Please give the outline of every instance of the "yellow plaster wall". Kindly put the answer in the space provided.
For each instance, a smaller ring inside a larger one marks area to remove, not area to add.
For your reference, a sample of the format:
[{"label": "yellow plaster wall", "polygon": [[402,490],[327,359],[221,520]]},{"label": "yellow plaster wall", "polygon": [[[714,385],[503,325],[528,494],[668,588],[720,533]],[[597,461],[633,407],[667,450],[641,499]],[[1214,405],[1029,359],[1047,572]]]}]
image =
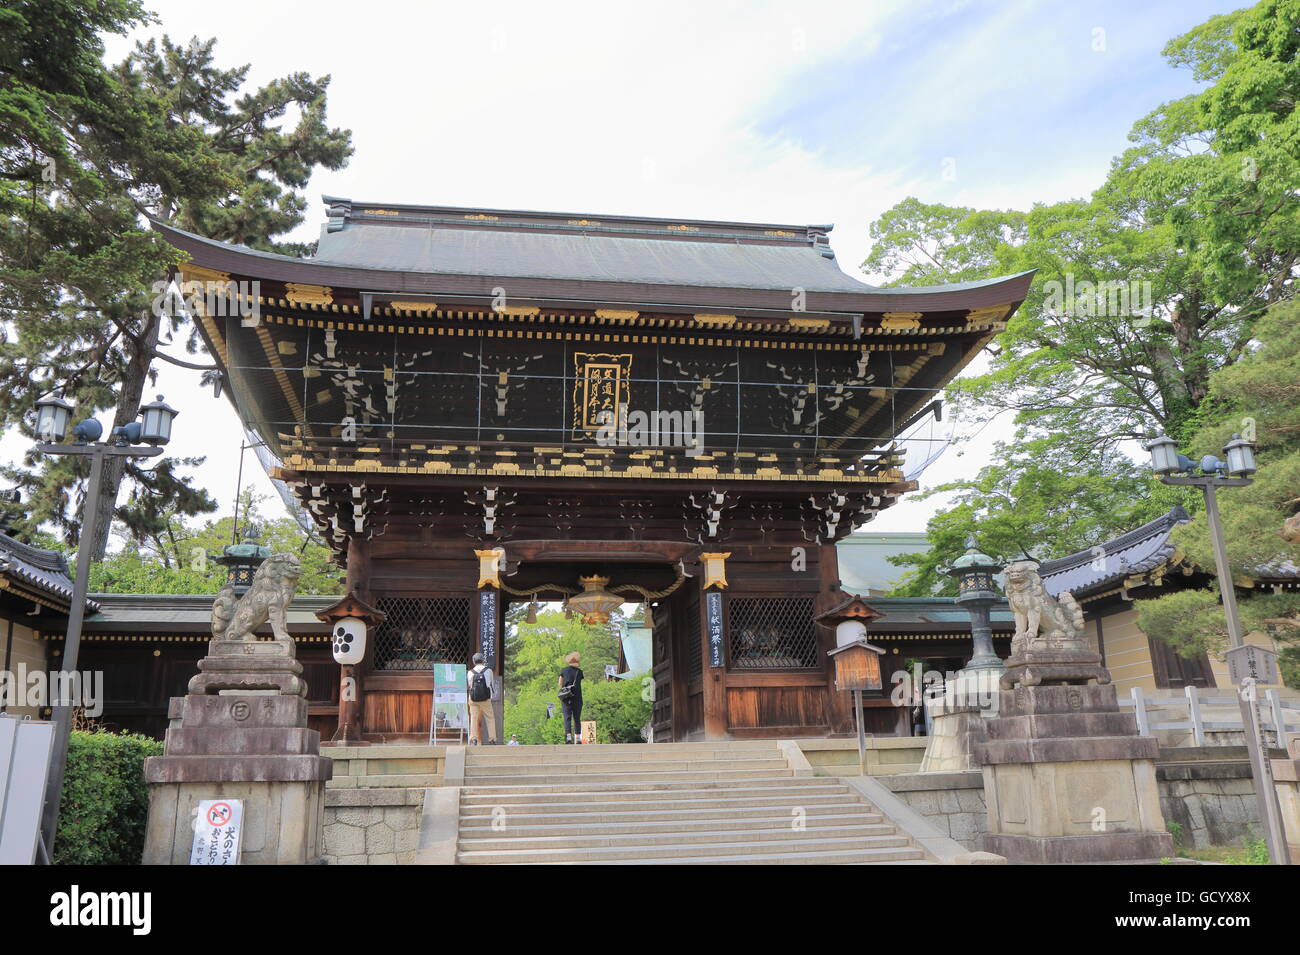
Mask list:
[{"label": "yellow plaster wall", "polygon": [[[9,659],[9,670],[16,675],[20,672],[19,668],[21,664],[25,664],[27,673],[48,670],[45,644],[37,639],[32,629],[16,621],[13,627],[13,637]],[[36,718],[40,715],[37,708],[22,706],[6,706],[4,712],[15,715],[28,715]],[[8,621],[0,619],[0,666],[3,666],[5,648],[9,625]]]}]

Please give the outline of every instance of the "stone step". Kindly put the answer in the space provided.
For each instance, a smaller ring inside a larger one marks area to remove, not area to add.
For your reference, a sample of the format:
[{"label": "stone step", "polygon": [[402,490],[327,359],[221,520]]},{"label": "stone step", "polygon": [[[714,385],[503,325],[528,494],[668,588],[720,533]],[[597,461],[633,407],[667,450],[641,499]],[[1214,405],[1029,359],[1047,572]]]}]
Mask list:
[{"label": "stone step", "polygon": [[467,762],[465,769],[466,779],[488,776],[509,776],[570,774],[586,776],[619,773],[651,773],[688,772],[700,774],[734,773],[751,770],[767,770],[769,775],[779,775],[788,771],[788,765],[783,758],[695,761],[604,760],[592,762],[560,761],[529,763]]},{"label": "stone step", "polygon": [[606,847],[499,849],[485,851],[461,850],[456,854],[459,864],[516,864],[526,862],[598,862],[618,860],[646,860],[659,859],[680,863],[684,857],[694,858],[707,865],[713,857],[762,856],[773,853],[819,853],[910,848],[908,838],[897,835],[859,835],[834,838],[764,839],[748,842],[697,842],[684,839],[664,844],[649,844],[628,840],[626,844]]},{"label": "stone step", "polygon": [[493,812],[498,809],[505,810],[511,826],[523,825],[589,823],[596,819],[614,822],[686,822],[693,819],[737,817],[752,813],[763,816],[781,815],[788,818],[792,809],[801,809],[810,817],[857,812],[874,813],[875,809],[860,802],[848,802],[842,798],[823,801],[791,798],[785,800],[757,798],[730,800],[703,799],[699,800],[649,801],[639,803],[626,803],[615,811],[605,805],[595,806],[583,802],[514,804],[508,807],[484,804],[470,807],[462,806],[460,816],[462,826],[485,824],[493,818]]},{"label": "stone step", "polygon": [[753,752],[757,751],[780,752],[780,747],[771,739],[715,739],[715,741],[692,743],[587,743],[581,746],[570,743],[541,743],[525,746],[470,746],[464,751],[471,755],[484,754],[511,754],[515,752],[555,752],[560,755],[566,752],[658,752],[662,754],[684,754],[693,755],[699,752]]},{"label": "stone step", "polygon": [[763,826],[720,825],[718,820],[710,820],[696,827],[661,824],[661,828],[647,830],[644,824],[634,829],[616,826],[538,827],[536,830],[569,829],[565,832],[526,831],[512,827],[501,832],[487,827],[481,830],[461,831],[461,850],[466,851],[485,851],[506,849],[616,847],[628,845],[685,846],[699,842],[712,844],[766,842],[860,836],[897,836],[894,826],[879,822],[864,822],[850,816],[850,822],[812,825],[797,830],[791,827],[791,819],[768,819]]},{"label": "stone step", "polygon": [[[478,788],[507,788],[513,786],[529,786],[566,785],[572,788],[582,789],[601,784],[628,784],[641,786],[718,780],[718,773],[685,771],[571,773],[551,772],[528,775],[480,775],[466,778],[466,785]],[[746,778],[771,779],[784,776],[793,777],[793,771],[765,768],[739,771],[726,774],[726,779],[735,782]]]},{"label": "stone step", "polygon": [[882,849],[850,850],[827,852],[767,853],[760,855],[742,855],[698,858],[686,857],[672,859],[610,860],[601,864],[618,865],[762,865],[769,864],[802,865],[931,865],[936,864],[924,858],[922,850],[908,847]]},{"label": "stone step", "polygon": [[665,752],[654,746],[643,745],[637,749],[617,749],[601,746],[565,747],[470,747],[466,753],[467,765],[533,764],[554,762],[559,763],[574,762],[635,761],[687,763],[729,761],[751,759],[783,759],[781,752],[774,748],[732,750],[707,748],[686,752]]},{"label": "stone step", "polygon": [[606,784],[600,789],[579,790],[572,787],[536,787],[541,791],[528,791],[534,787],[505,787],[462,790],[461,806],[463,811],[476,806],[507,806],[531,804],[546,807],[568,802],[577,802],[587,806],[609,808],[624,808],[631,804],[656,806],[682,802],[698,803],[702,800],[729,800],[741,799],[792,800],[794,804],[822,802],[831,799],[843,801],[854,799],[845,786],[828,786],[824,787],[767,785],[739,786],[715,785],[643,787],[633,784],[618,786]]},{"label": "stone step", "polygon": [[755,776],[742,779],[724,778],[703,774],[706,778],[664,778],[672,774],[658,774],[653,778],[637,778],[630,774],[621,774],[607,781],[596,781],[588,777],[569,776],[547,777],[545,782],[537,783],[500,784],[486,781],[484,777],[476,778],[474,785],[462,789],[462,795],[469,798],[507,798],[512,794],[522,796],[534,794],[580,793],[585,797],[603,793],[654,792],[665,794],[685,790],[709,789],[722,791],[743,788],[779,788],[802,789],[844,793],[849,787],[833,778],[782,776]]}]

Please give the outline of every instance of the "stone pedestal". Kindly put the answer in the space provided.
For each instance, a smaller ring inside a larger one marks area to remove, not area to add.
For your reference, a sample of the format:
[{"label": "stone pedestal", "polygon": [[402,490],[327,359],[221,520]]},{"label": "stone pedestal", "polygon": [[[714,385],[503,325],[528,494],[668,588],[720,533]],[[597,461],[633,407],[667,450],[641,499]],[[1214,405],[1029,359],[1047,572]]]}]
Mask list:
[{"label": "stone pedestal", "polygon": [[1106,674],[1105,685],[1040,684],[1046,679],[1087,679],[1086,669],[1100,662],[1055,660],[1046,674],[1029,671],[1030,685],[1013,686],[1026,676],[1023,660],[1009,660],[1000,698],[998,716],[983,721],[988,739],[976,746],[976,757],[983,769],[989,826],[983,847],[1016,863],[1085,863],[1158,860],[1175,854],[1160,808],[1155,768],[1158,747],[1155,738],[1138,736],[1135,716],[1120,711],[1115,690]]},{"label": "stone pedestal", "polygon": [[945,686],[945,696],[926,703],[931,719],[930,734],[919,772],[947,772],[979,769],[975,748],[987,739],[985,723],[995,715],[1000,701],[999,680],[1002,670],[962,672]]},{"label": "stone pedestal", "polygon": [[1290,734],[1287,738],[1287,757],[1283,759],[1272,759],[1271,763],[1291,864],[1300,866],[1300,734]]},{"label": "stone pedestal", "polygon": [[306,689],[291,641],[248,641],[213,639],[186,696],[171,699],[164,755],[146,760],[145,776],[150,788],[150,807],[143,862],[147,864],[188,864],[193,838],[192,824],[199,800],[226,797],[245,801],[241,864],[302,864],[319,862],[321,857],[325,781],[332,776],[332,760],[319,754],[319,732],[307,728]]}]

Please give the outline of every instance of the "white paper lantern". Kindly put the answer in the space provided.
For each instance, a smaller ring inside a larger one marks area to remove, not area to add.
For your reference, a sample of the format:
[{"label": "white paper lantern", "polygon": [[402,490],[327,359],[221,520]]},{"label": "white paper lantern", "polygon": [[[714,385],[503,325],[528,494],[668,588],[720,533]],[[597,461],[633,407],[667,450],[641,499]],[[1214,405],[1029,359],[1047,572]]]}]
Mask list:
[{"label": "white paper lantern", "polygon": [[334,621],[332,645],[333,657],[339,665],[358,665],[364,658],[366,649],[367,627],[364,621],[356,618],[344,618]]},{"label": "white paper lantern", "polygon": [[866,637],[866,627],[862,621],[857,619],[843,620],[836,625],[836,643],[837,647],[853,643]]}]

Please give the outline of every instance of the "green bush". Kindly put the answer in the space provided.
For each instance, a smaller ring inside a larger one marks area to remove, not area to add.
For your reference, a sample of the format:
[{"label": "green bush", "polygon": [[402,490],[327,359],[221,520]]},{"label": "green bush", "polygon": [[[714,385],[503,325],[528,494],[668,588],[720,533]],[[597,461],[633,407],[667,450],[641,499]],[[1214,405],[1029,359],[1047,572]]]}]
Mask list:
[{"label": "green bush", "polygon": [[100,732],[72,731],[70,740],[54,854],[55,864],[84,865],[138,865],[142,857],[148,806],[148,793],[143,773],[143,762],[148,756],[162,755],[162,743],[141,735]]}]

